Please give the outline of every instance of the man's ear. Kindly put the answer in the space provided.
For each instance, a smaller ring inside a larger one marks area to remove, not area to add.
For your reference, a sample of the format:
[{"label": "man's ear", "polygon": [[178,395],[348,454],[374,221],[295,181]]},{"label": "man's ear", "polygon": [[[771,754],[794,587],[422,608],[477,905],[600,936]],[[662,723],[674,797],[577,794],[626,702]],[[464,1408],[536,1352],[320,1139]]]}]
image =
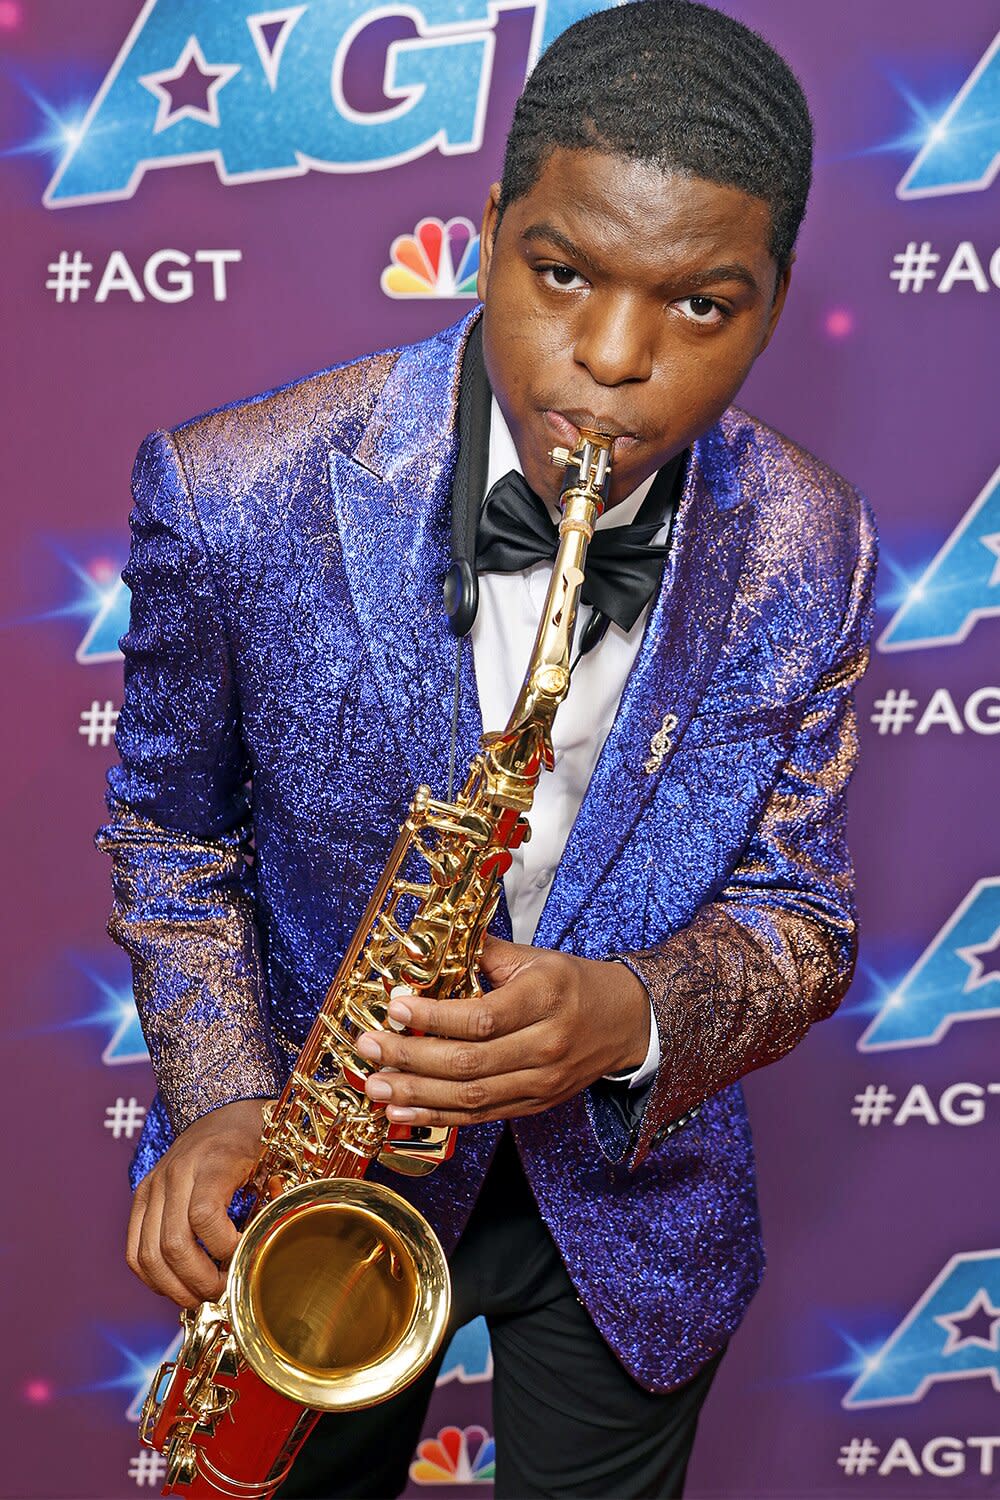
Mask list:
[{"label": "man's ear", "polygon": [[757,354],[762,352],[767,348],[779,321],[785,302],[790,283],[793,265],[796,257],[794,251],[790,256],[788,261],[777,277],[772,304],[764,337]]},{"label": "man's ear", "polygon": [[480,260],[477,278],[477,297],[484,302],[493,250],[494,238],[496,234],[500,193],[500,182],[494,182],[490,189],[483,212],[480,235]]}]

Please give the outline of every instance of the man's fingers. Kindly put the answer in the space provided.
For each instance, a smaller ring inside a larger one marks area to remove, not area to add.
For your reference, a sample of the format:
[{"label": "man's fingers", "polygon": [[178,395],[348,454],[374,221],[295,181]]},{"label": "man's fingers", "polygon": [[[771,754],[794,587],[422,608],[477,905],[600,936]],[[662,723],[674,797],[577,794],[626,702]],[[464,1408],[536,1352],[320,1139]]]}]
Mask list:
[{"label": "man's fingers", "polygon": [[461,1040],[483,1042],[519,1029],[523,1023],[512,1007],[501,1006],[493,993],[466,1000],[427,1000],[405,992],[390,1001],[388,1012],[390,1020],[418,1033]]},{"label": "man's fingers", "polygon": [[202,1298],[196,1294],[177,1277],[163,1258],[160,1240],[164,1201],[163,1194],[155,1184],[149,1196],[142,1220],[136,1249],[137,1275],[154,1291],[169,1298],[180,1307],[194,1307]]},{"label": "man's fingers", "polygon": [[[533,1112],[555,1102],[553,1081],[543,1069],[523,1069],[502,1076],[461,1082],[414,1077],[401,1073],[381,1073],[371,1076],[367,1085],[369,1096],[386,1105],[389,1120],[418,1123],[471,1123],[486,1119],[503,1118],[508,1114]],[[434,1121],[424,1117],[423,1111],[434,1112]]]},{"label": "man's fingers", "polygon": [[415,1032],[458,1040],[484,1042],[519,1031],[539,1018],[545,1011],[540,985],[518,974],[500,990],[467,999],[428,1000],[411,993],[396,991],[388,1009],[390,1020]]},{"label": "man's fingers", "polygon": [[139,1185],[133,1197],[127,1230],[126,1251],[126,1260],[129,1267],[139,1278],[145,1280],[139,1259],[139,1248],[143,1222],[149,1202],[149,1182],[147,1177]]},{"label": "man's fingers", "polygon": [[221,1296],[226,1280],[215,1263],[229,1261],[240,1239],[226,1212],[233,1192],[243,1183],[255,1160],[261,1136],[263,1100],[237,1100],[199,1118],[180,1135],[137,1189],[129,1223],[126,1254],[129,1265],[148,1286],[187,1308]]},{"label": "man's fingers", "polygon": [[188,1211],[188,1221],[193,1232],[213,1259],[226,1263],[230,1260],[239,1242],[239,1235],[227,1212],[227,1206],[231,1195],[224,1190],[219,1194],[212,1194],[207,1185],[202,1182],[192,1194]]},{"label": "man's fingers", "polygon": [[505,983],[527,963],[531,962],[537,950],[501,939],[487,933],[481,958],[481,967],[493,985],[499,985]]},{"label": "man's fingers", "polygon": [[222,1292],[225,1279],[208,1255],[198,1245],[190,1220],[190,1206],[193,1183],[171,1183],[165,1201],[159,1229],[159,1248],[163,1265],[183,1287],[190,1298],[197,1302],[216,1299]]},{"label": "man's fingers", "polygon": [[395,1035],[391,1032],[369,1033],[359,1041],[359,1050],[363,1056],[387,1070],[399,1071],[418,1076],[459,1082],[500,1076],[531,1066],[536,1067],[557,1060],[549,1029],[530,1026],[492,1041],[479,1042],[440,1038],[432,1036]]}]

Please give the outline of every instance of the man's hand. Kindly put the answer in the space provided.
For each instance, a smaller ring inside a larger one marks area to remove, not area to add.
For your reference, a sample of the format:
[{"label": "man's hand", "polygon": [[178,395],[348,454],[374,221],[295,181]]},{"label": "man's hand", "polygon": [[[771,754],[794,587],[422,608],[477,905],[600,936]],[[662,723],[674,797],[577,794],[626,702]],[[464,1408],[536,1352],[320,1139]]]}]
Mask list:
[{"label": "man's hand", "polygon": [[426,1125],[460,1125],[537,1113],[567,1099],[606,1074],[638,1068],[646,1055],[651,1013],[645,986],[621,963],[589,960],[555,951],[513,944],[488,936],[481,965],[494,988],[472,1000],[431,1001],[399,991],[388,1007],[390,1019],[424,1035],[417,1036],[367,1032],[359,1040],[359,1052],[382,1067],[367,1080],[368,1097],[386,1105],[390,1121]]},{"label": "man's hand", "polygon": [[245,1182],[256,1161],[262,1133],[264,1100],[247,1100],[223,1106],[196,1120],[182,1133],[136,1189],[129,1223],[126,1259],[131,1269],[153,1290],[174,1300],[179,1306],[191,1308],[205,1300],[216,1300],[224,1289],[226,1277],[213,1262],[228,1263],[240,1238],[226,1211],[234,1192]]}]

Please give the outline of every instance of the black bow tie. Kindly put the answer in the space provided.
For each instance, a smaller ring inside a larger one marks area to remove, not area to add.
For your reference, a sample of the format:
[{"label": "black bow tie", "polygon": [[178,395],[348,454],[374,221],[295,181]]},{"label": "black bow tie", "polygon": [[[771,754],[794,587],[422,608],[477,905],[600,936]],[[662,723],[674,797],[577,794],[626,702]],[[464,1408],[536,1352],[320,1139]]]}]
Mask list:
[{"label": "black bow tie", "polygon": [[[588,549],[582,600],[629,632],[657,588],[670,543],[651,545],[652,538],[672,516],[676,503],[677,480],[684,462],[681,454],[658,473],[633,522],[596,531]],[[517,471],[509,471],[490,490],[483,505],[477,537],[476,561],[479,572],[515,572],[556,557],[559,533],[544,503]]]}]

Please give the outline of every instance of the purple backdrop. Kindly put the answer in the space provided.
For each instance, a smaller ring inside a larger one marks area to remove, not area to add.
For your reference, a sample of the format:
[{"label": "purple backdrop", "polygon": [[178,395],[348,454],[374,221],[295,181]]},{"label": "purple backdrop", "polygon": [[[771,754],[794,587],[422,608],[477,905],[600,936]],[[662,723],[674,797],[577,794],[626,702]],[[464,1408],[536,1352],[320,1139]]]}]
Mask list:
[{"label": "purple backdrop", "polygon": [[[98,0],[84,11],[50,0],[0,0],[0,138],[6,215],[3,678],[7,705],[3,847],[9,871],[3,1127],[8,1150],[1,1490],[4,1496],[117,1497],[159,1488],[156,1460],[139,1456],[134,1405],[174,1334],[175,1317],[124,1269],[125,1168],[151,1087],[123,958],[104,936],[109,872],[92,847],[119,700],[130,460],[145,431],[379,346],[423,336],[472,305],[454,294],[475,260],[468,228],[452,226],[455,267],[421,265],[412,237],[420,219],[477,221],[532,46],[587,5],[443,0],[398,1],[332,0],[257,9],[247,0]],[[1000,873],[997,862],[996,734],[1000,728],[1000,442],[995,415],[999,262],[1000,48],[995,0],[843,0],[835,8],[782,0],[728,0],[723,7],[768,35],[802,76],[817,120],[818,175],[782,331],[751,379],[743,403],[842,470],[872,498],[883,534],[878,647],[859,699],[863,754],[852,806],[864,938],[857,979],[843,1008],[786,1061],[749,1080],[771,1268],[706,1406],[690,1480],[691,1496],[980,1495],[995,1490],[1000,1463],[1000,1229],[990,1166],[1000,1112]],[[489,1492],[489,1351],[482,1325],[471,1325],[450,1353],[413,1472],[413,1491]]]}]

